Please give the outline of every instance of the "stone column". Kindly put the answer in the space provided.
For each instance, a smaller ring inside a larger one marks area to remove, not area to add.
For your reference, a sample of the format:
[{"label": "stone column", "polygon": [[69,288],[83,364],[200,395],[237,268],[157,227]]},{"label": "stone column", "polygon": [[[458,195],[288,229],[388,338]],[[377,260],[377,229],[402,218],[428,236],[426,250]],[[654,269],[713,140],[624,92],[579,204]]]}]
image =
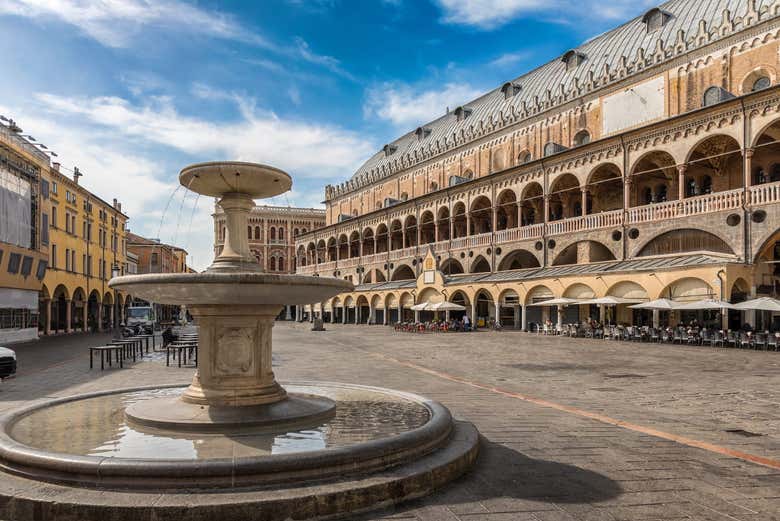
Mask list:
[{"label": "stone column", "polygon": [[309,323],[313,323],[315,319],[315,306],[313,303],[310,305]]},{"label": "stone column", "polygon": [[[263,270],[257,263],[249,248],[249,240],[247,232],[249,214],[255,203],[250,196],[245,194],[231,193],[223,196],[218,203],[225,213],[226,217],[226,227],[224,245],[222,252],[214,261],[210,269],[233,269],[238,268],[251,271],[258,271]],[[267,257],[267,250],[264,254],[264,261]]]},{"label": "stone column", "polygon": [[471,306],[471,316],[472,328],[476,328],[477,319],[477,315],[476,300],[473,300]]},{"label": "stone column", "polygon": [[288,320],[288,321],[292,319],[291,310],[291,306],[287,305],[286,304],[285,309],[286,312],[285,319]]},{"label": "stone column", "polygon": [[112,328],[114,328],[113,327],[115,323],[115,310],[116,304],[111,304],[109,311],[109,322]]},{"label": "stone column", "polygon": [[330,323],[335,323],[336,318],[335,314],[336,316],[335,310],[336,310],[335,306],[332,305],[331,308],[330,319]]},{"label": "stone column", "polygon": [[82,332],[87,332],[88,330],[89,307],[89,300],[83,301],[82,316]]},{"label": "stone column", "polygon": [[528,329],[527,320],[527,307],[528,306],[524,305],[522,306],[521,307],[521,328],[524,332]]},{"label": "stone column", "polygon": [[605,307],[602,303],[602,305],[599,305],[599,322],[604,325],[605,319]]},{"label": "stone column", "polygon": [[495,315],[494,320],[497,322],[501,321],[500,320],[500,303],[499,301],[495,301]]},{"label": "stone column", "polygon": [[589,189],[586,185],[581,188],[581,202],[582,210],[581,215],[584,216],[588,214],[587,209],[587,204]]},{"label": "stone column", "polygon": [[654,309],[653,311],[652,309],[652,317],[653,327],[655,328],[659,328],[660,326],[660,312],[658,309]]},{"label": "stone column", "polygon": [[677,165],[678,175],[678,200],[681,201],[685,198],[685,173],[687,169],[687,165]]},{"label": "stone column", "polygon": [[633,179],[630,175],[626,176],[624,182],[623,207],[626,212],[630,207],[632,189]]},{"label": "stone column", "polygon": [[[749,323],[755,330],[757,330],[756,317],[756,310],[745,310],[745,322]],[[748,299],[755,299],[757,294],[757,290],[756,286],[751,286],[749,292]]]},{"label": "stone column", "polygon": [[449,239],[447,240],[452,240],[454,236],[454,219],[452,215],[450,213],[449,220]]},{"label": "stone column", "polygon": [[51,311],[51,299],[44,299],[44,312],[45,316],[44,329],[44,335],[51,335],[51,324],[52,320]]},{"label": "stone column", "polygon": [[389,308],[385,307],[383,307],[383,325],[388,325],[389,321],[389,316],[388,318],[389,312]]},{"label": "stone column", "polygon": [[99,303],[98,304],[97,326],[97,332],[102,332],[103,330],[103,302]]},{"label": "stone column", "polygon": [[545,193],[544,197],[543,206],[544,218],[543,222],[548,223],[549,221],[550,205],[550,195]]},{"label": "stone column", "polygon": [[516,330],[521,328],[521,316],[520,318],[521,309],[519,305],[514,305],[513,308],[513,326]]},{"label": "stone column", "polygon": [[745,150],[744,161],[744,173],[743,171],[744,179],[744,184],[745,188],[749,188],[752,184],[752,158],[755,151],[752,147]]},{"label": "stone column", "polygon": [[472,234],[471,221],[471,213],[467,211],[466,216],[466,234],[464,235],[468,236]]},{"label": "stone column", "polygon": [[563,320],[563,312],[564,306],[558,304],[557,309],[557,331],[561,331],[562,330]]},{"label": "stone column", "polygon": [[397,307],[398,315],[398,322],[402,322],[403,320],[403,308],[399,298],[399,302]]},{"label": "stone column", "polygon": [[65,333],[72,333],[72,323],[71,325],[72,318],[72,300],[66,298],[65,302],[66,312],[66,324]]},{"label": "stone column", "polygon": [[356,305],[355,308],[355,319],[354,324],[356,325],[360,324],[360,318],[362,306]]},{"label": "stone column", "polygon": [[370,324],[374,324],[376,323],[375,310],[373,306],[369,306],[369,316],[367,322],[370,326]]},{"label": "stone column", "polygon": [[348,307],[345,305],[343,305],[342,308],[342,324],[346,324],[347,322],[347,313]]}]

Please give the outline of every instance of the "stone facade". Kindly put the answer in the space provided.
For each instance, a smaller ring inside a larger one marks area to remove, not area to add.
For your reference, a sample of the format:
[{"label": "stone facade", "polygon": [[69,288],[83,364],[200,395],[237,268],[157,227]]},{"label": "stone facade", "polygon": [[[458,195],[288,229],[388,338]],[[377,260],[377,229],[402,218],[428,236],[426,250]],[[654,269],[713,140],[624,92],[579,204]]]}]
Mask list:
[{"label": "stone facade", "polygon": [[[780,89],[776,86],[780,30],[779,5],[775,2],[718,0],[704,9],[694,0],[670,1],[644,15],[396,140],[372,157],[346,184],[326,187],[327,226],[296,239],[299,273],[346,278],[357,285],[356,292],[313,307],[344,320],[384,322],[412,316],[407,310],[428,289],[464,304],[473,318],[499,319],[521,325],[549,318],[550,310],[528,306],[545,298],[573,295],[691,298],[709,296],[731,298],[776,293],[775,245],[780,239]],[[431,252],[441,284],[422,284],[422,260]],[[627,323],[642,318],[619,305],[617,316]],[[592,317],[593,309],[565,310],[571,319]]]}]

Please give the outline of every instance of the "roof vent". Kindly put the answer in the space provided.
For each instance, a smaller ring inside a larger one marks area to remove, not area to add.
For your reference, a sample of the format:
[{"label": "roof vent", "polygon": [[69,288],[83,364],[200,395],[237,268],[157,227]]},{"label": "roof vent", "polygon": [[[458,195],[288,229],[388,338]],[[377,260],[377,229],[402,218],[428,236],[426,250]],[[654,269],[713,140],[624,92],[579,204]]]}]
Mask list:
[{"label": "roof vent", "polygon": [[383,148],[386,157],[390,156],[391,155],[395,152],[396,152],[398,148],[396,145],[386,144]]},{"label": "roof vent", "polygon": [[651,9],[644,14],[641,21],[646,24],[646,28],[648,33],[655,31],[663,27],[669,19],[671,15],[656,7]]},{"label": "roof vent", "polygon": [[465,120],[474,111],[470,108],[461,106],[455,109],[454,112],[458,122]]},{"label": "roof vent", "polygon": [[507,82],[502,86],[501,90],[504,95],[504,99],[508,99],[519,93],[522,89],[520,85],[516,83],[511,82]]},{"label": "roof vent", "polygon": [[430,128],[426,127],[418,127],[415,131],[418,141],[420,141],[429,136],[432,132]]},{"label": "roof vent", "polygon": [[578,51],[574,50],[569,50],[561,57],[561,61],[566,64],[567,70],[571,70],[575,68],[580,64],[585,61],[586,55]]}]

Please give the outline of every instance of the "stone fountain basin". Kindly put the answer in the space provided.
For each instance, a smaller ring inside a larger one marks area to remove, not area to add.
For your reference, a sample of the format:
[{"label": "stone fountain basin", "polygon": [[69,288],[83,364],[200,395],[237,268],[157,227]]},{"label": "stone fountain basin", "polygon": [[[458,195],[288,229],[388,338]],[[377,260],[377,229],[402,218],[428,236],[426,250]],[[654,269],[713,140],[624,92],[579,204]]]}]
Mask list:
[{"label": "stone fountain basin", "polygon": [[309,304],[321,302],[339,293],[352,291],[354,285],[349,281],[327,277],[257,273],[204,272],[197,273],[155,274],[129,275],[113,278],[109,283],[110,287],[159,304],[188,305],[284,305]]}]

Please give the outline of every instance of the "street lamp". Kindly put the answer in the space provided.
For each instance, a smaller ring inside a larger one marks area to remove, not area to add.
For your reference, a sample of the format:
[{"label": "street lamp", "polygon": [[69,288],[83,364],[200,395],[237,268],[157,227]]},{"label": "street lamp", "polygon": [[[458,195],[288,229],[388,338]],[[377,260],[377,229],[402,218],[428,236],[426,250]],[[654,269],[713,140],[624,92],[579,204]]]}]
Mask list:
[{"label": "street lamp", "polygon": [[[120,338],[119,323],[120,319],[119,316],[118,291],[114,288],[114,297],[113,301],[114,307],[113,335],[113,337],[115,340]],[[112,275],[112,279],[118,277],[120,274],[120,270],[118,264],[113,264],[111,271]]]}]

